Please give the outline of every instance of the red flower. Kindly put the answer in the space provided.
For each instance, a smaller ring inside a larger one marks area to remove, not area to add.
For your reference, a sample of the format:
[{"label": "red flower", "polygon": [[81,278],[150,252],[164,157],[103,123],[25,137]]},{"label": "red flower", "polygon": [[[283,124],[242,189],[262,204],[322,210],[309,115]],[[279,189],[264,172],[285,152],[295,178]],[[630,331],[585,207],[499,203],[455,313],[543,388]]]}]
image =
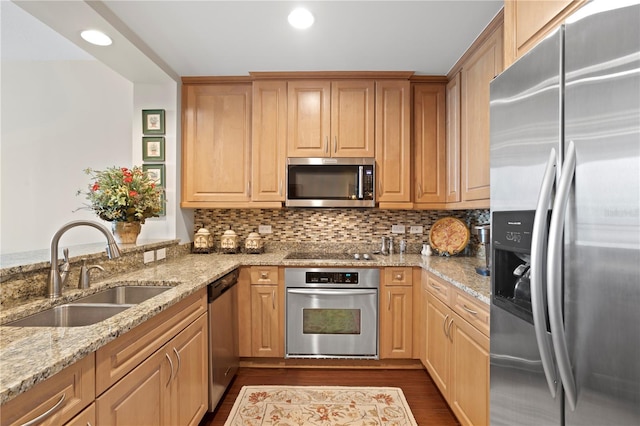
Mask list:
[{"label": "red flower", "polygon": [[137,192],[133,190],[131,190],[130,192],[129,190],[129,195],[130,197],[134,197],[138,195],[138,192]]},{"label": "red flower", "polygon": [[129,170],[127,169],[129,168],[123,167],[122,166],[121,171],[126,174]]},{"label": "red flower", "polygon": [[93,190],[94,192],[99,190],[100,189],[100,185],[96,182],[96,184],[95,182],[91,188],[92,192]]},{"label": "red flower", "polygon": [[132,179],[131,175],[126,175],[124,179],[124,182],[127,183],[131,183],[133,181],[133,177]]}]

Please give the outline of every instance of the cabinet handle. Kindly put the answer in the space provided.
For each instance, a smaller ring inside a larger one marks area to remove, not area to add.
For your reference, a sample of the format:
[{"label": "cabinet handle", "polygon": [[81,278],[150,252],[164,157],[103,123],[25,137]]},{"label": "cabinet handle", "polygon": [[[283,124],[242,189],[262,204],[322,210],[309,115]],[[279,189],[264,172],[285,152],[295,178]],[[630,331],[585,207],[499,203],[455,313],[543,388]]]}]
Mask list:
[{"label": "cabinet handle", "polygon": [[276,309],[275,300],[275,290],[272,290],[272,307],[274,311]]},{"label": "cabinet handle", "polygon": [[378,192],[379,192],[378,196],[382,196],[383,192],[382,179],[382,175],[381,177],[380,172],[376,173],[379,175],[377,176],[378,182]]},{"label": "cabinet handle", "polygon": [[65,399],[66,395],[67,394],[63,393],[59,401],[52,407],[39,416],[23,424],[23,426],[29,426],[34,425],[39,423],[43,420],[51,415],[60,408],[61,408],[62,404]]},{"label": "cabinet handle", "polygon": [[251,194],[251,183],[249,180],[247,183],[247,196],[250,196]]},{"label": "cabinet handle", "polygon": [[418,182],[418,198],[422,198],[422,194],[423,194],[421,182]]},{"label": "cabinet handle", "polygon": [[403,275],[400,273],[396,275],[396,280],[398,281],[402,281],[403,279]]},{"label": "cabinet handle", "polygon": [[466,304],[463,304],[463,309],[467,312],[475,316],[476,314],[477,316],[478,312],[471,309],[466,306]]},{"label": "cabinet handle", "polygon": [[283,187],[283,183],[282,179],[280,179],[279,184],[279,191],[278,191],[281,196],[283,195],[283,190],[282,192]]},{"label": "cabinet handle", "polygon": [[176,371],[176,376],[177,376],[179,371],[181,367],[181,358],[179,354],[179,353],[175,347],[174,346],[173,351],[177,357],[178,365]]},{"label": "cabinet handle", "polygon": [[325,147],[324,152],[327,153],[329,152],[329,138],[327,135],[325,138]]},{"label": "cabinet handle", "polygon": [[438,291],[442,290],[441,289],[441,287],[435,284],[431,283],[431,285],[430,283],[431,287]]},{"label": "cabinet handle", "polygon": [[168,387],[171,382],[173,378],[174,373],[173,370],[173,363],[169,355],[170,354],[165,353],[165,355],[169,362],[171,370],[171,374],[169,379],[166,385]]},{"label": "cabinet handle", "polygon": [[453,341],[453,336],[451,334],[451,328],[453,324],[454,320],[452,317],[451,319],[448,326],[447,331],[447,335],[452,343]]},{"label": "cabinet handle", "polygon": [[334,136],[334,153],[337,153],[337,136]]},{"label": "cabinet handle", "polygon": [[447,330],[447,326],[446,324],[449,317],[449,314],[447,314],[444,319],[443,322],[443,331],[446,337],[448,338],[449,336]]},{"label": "cabinet handle", "polygon": [[268,272],[261,272],[260,274],[260,278],[263,279],[268,279],[268,274],[269,276]]},{"label": "cabinet handle", "polygon": [[390,291],[388,291],[388,311],[392,310],[391,309],[391,304]]}]

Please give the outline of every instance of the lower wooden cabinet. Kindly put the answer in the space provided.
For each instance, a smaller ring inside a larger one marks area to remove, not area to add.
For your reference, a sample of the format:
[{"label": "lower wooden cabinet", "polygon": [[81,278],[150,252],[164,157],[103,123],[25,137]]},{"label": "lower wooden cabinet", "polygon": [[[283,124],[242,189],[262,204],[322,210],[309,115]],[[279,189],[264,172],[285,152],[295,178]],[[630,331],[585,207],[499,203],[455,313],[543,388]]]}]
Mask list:
[{"label": "lower wooden cabinet", "polygon": [[207,316],[202,315],[167,344],[148,358],[96,400],[97,424],[120,425],[197,425],[207,410],[208,402],[207,329]]},{"label": "lower wooden cabinet", "polygon": [[22,425],[31,422],[37,418],[41,419],[32,424],[45,425],[55,425],[64,424],[70,420],[93,402],[95,395],[95,360],[93,353],[84,358],[3,405],[0,410],[0,425]]},{"label": "lower wooden cabinet", "polygon": [[409,359],[413,357],[413,284],[411,267],[386,267],[383,272],[382,277],[381,290],[379,294],[379,325],[380,359],[398,358]]},{"label": "lower wooden cabinet", "polygon": [[[488,308],[469,300],[462,302],[463,310],[473,318],[477,317],[479,326],[475,326],[458,314],[456,301],[466,296],[458,294],[459,290],[451,288],[449,284],[426,272],[423,273],[422,288],[424,319],[424,341],[426,346],[422,352],[421,360],[462,425],[489,425],[489,348],[488,325]],[[486,317],[487,327],[482,326]],[[447,295],[450,300],[441,300]]]},{"label": "lower wooden cabinet", "polygon": [[64,426],[87,426],[96,425],[96,416],[95,403],[93,403],[90,405],[79,414]]}]

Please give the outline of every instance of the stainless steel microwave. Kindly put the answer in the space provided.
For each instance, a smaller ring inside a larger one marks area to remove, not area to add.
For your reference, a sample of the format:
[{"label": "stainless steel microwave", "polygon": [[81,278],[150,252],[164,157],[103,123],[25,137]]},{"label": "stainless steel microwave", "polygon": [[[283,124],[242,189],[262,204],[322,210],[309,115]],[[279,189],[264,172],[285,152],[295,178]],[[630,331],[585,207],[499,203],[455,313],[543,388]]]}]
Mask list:
[{"label": "stainless steel microwave", "polygon": [[375,207],[375,158],[287,158],[286,187],[286,200],[285,205],[291,207]]}]

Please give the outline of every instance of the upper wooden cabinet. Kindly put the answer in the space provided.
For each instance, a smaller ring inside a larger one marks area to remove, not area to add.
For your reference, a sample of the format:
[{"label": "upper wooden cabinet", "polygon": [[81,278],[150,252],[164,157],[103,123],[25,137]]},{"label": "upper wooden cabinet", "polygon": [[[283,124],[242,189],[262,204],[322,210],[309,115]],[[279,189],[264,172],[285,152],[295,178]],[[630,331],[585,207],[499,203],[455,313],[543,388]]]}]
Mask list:
[{"label": "upper wooden cabinet", "polygon": [[250,201],[251,149],[251,134],[252,88],[251,84],[235,83],[233,84],[185,84],[183,88],[182,193],[182,207],[215,207],[216,203],[224,203],[228,206],[245,206]]},{"label": "upper wooden cabinet", "polygon": [[534,1],[526,0],[505,0],[504,11],[504,62],[506,68],[528,51],[560,24],[572,13],[587,2],[587,0]]},{"label": "upper wooden cabinet", "polygon": [[255,202],[280,202],[284,201],[285,170],[287,130],[287,81],[254,81],[253,86],[252,106],[253,105],[252,124],[251,199]]},{"label": "upper wooden cabinet", "polygon": [[490,83],[503,69],[503,29],[501,18],[481,43],[462,64],[461,72],[461,113],[460,117],[461,129],[460,153],[461,187],[461,203],[468,203],[465,207],[482,208],[489,208],[490,186],[490,159],[489,155],[490,145],[490,122],[489,115]]},{"label": "upper wooden cabinet", "polygon": [[336,81],[318,80],[300,80],[288,82],[288,143],[287,156],[292,157],[374,157],[374,111],[375,105],[373,80],[340,80]]},{"label": "upper wooden cabinet", "polygon": [[456,73],[446,86],[446,184],[445,197],[447,203],[457,203],[461,201],[460,186],[460,106],[461,102],[460,93],[460,73]]},{"label": "upper wooden cabinet", "polygon": [[406,80],[397,81],[391,80],[376,81],[375,156],[376,160],[377,200],[381,208],[411,208],[411,150],[410,127],[410,113],[411,109],[410,82]]},{"label": "upper wooden cabinet", "polygon": [[445,190],[446,176],[446,154],[445,119],[446,115],[445,104],[445,82],[441,83],[422,83],[414,84],[413,92],[413,155],[415,183],[414,188],[414,205],[419,208],[436,208],[444,206],[446,198]]}]

